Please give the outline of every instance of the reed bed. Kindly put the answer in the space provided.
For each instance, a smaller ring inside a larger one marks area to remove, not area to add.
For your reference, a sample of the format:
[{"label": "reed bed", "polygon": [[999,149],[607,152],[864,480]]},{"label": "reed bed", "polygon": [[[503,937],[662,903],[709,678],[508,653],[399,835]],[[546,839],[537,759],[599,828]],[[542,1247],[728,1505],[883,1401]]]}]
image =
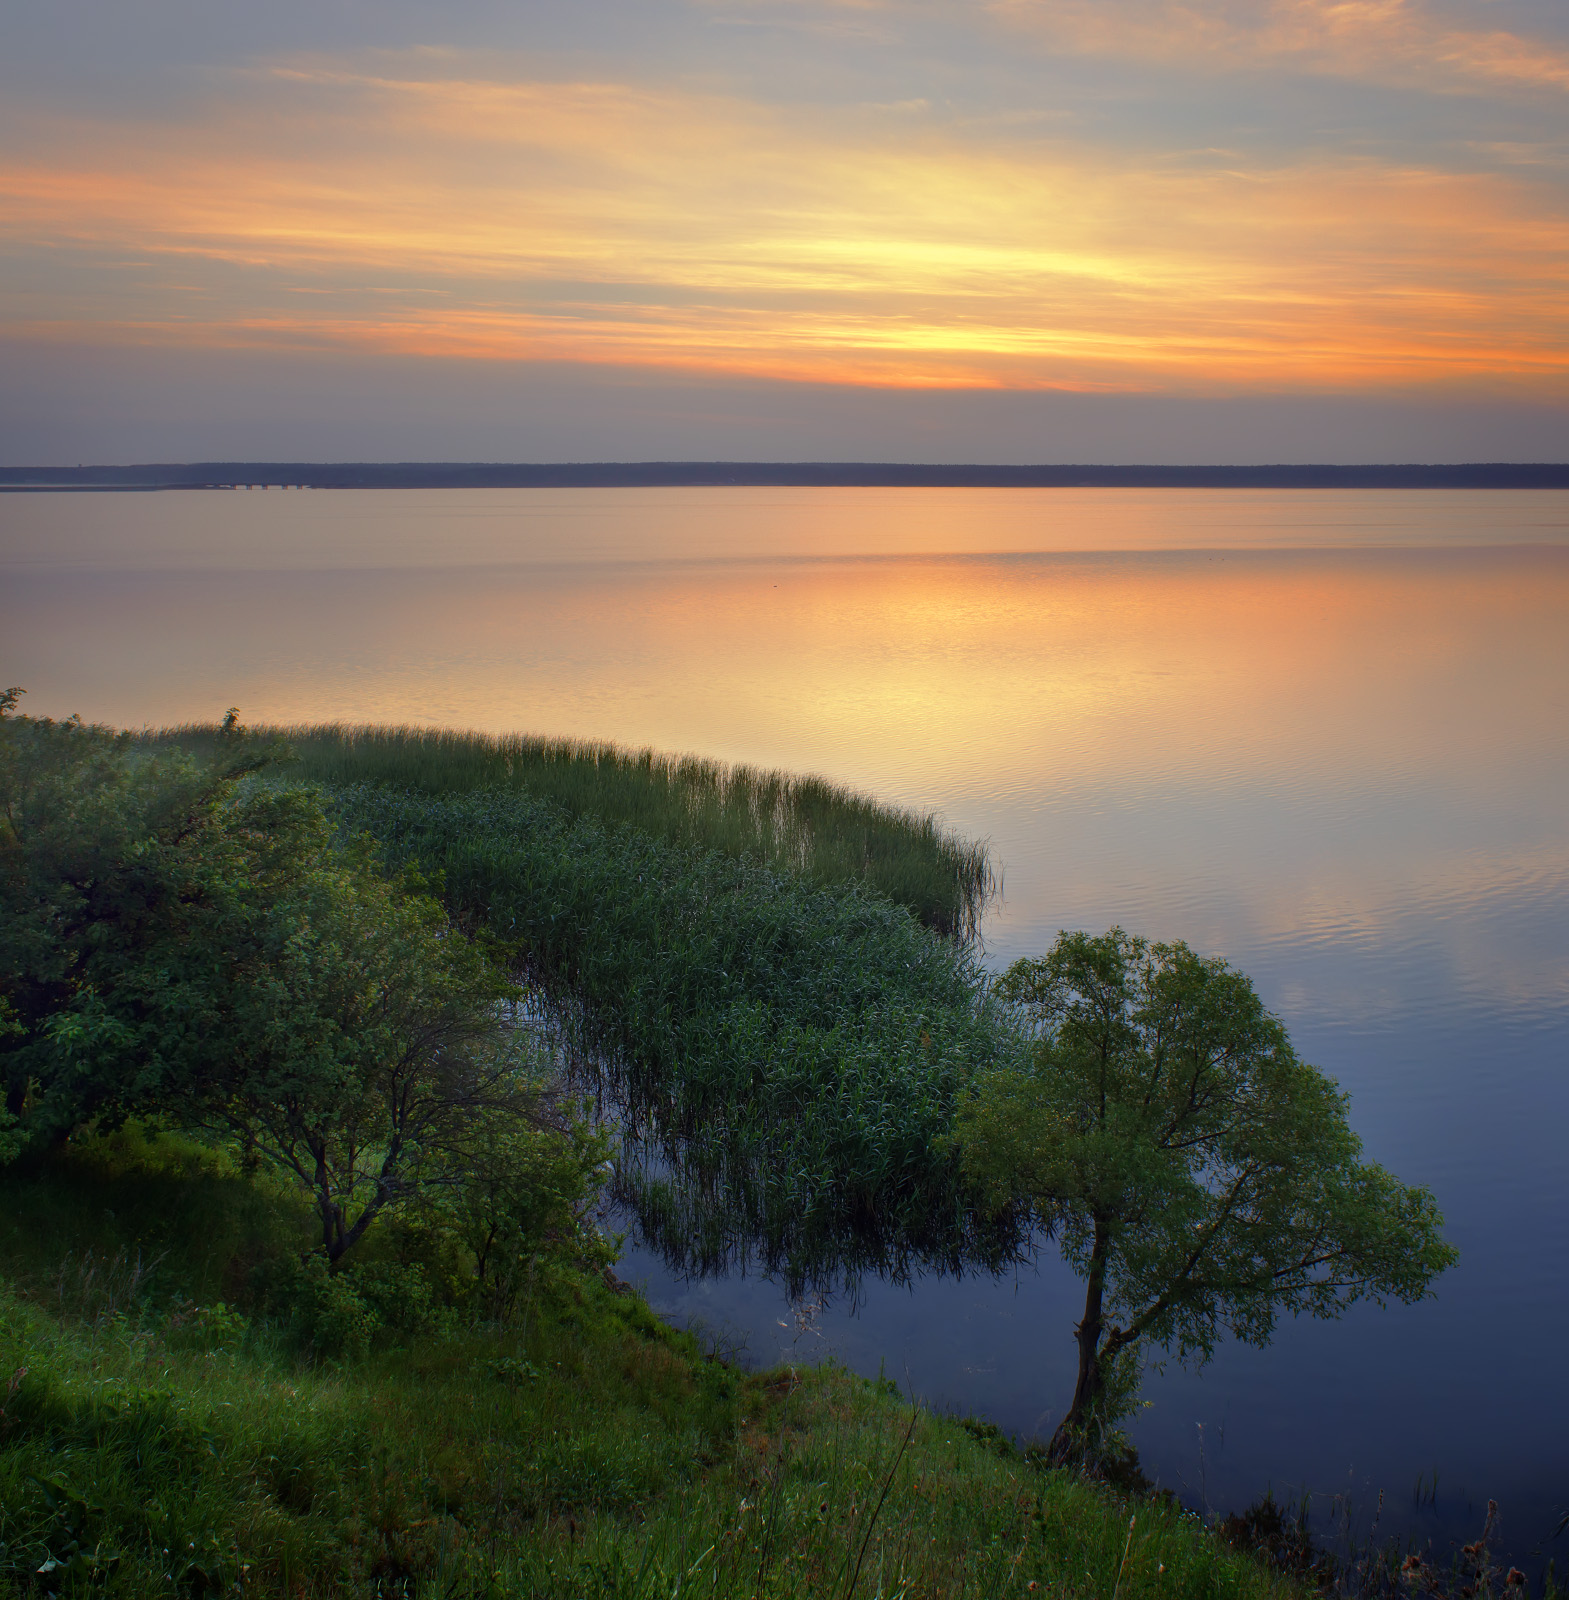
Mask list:
[{"label": "reed bed", "polygon": [[761,862],[568,815],[545,800],[492,788],[442,797],[362,784],[332,792],[332,808],[346,830],[374,837],[390,867],[413,866],[436,881],[455,919],[493,942],[543,993],[577,1071],[593,1081],[623,1125],[620,1197],[635,1206],[647,1238],[681,1266],[709,1270],[752,1258],[797,1287],[826,1287],[874,1271],[902,1277],[916,1263],[953,1268],[1010,1261],[1023,1243],[1012,1223],[975,1204],[942,1141],[965,1083],[1018,1043],[992,1007],[972,951],[921,926],[910,912],[857,881],[824,887]]},{"label": "reed bed", "polygon": [[[268,726],[252,732],[285,742],[294,753],[293,774],[329,786],[369,784],[439,796],[486,790],[521,791],[552,802],[571,816],[636,827],[652,837],[765,861],[824,885],[863,880],[940,932],[972,940],[1000,884],[987,847],[961,839],[929,816],[885,804],[824,779],[598,742],[413,727],[334,724]],[[194,749],[212,745],[219,733],[215,724],[190,724],[161,731],[155,738]]]}]

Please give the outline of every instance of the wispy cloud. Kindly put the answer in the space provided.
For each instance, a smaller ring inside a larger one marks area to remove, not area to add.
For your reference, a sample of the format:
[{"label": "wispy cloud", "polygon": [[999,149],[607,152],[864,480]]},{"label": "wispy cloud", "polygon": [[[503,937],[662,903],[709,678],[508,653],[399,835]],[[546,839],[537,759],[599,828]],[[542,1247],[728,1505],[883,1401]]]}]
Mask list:
[{"label": "wispy cloud", "polygon": [[[806,111],[664,85],[550,80],[522,63],[504,79],[467,57],[426,53],[397,57],[296,60],[233,76],[211,103],[162,120],[71,122],[33,115],[32,157],[0,161],[0,245],[28,270],[11,275],[7,320],[41,339],[91,329],[100,338],[213,344],[306,343],[483,358],[628,363],[863,384],[1141,389],[1174,392],[1446,385],[1563,394],[1569,386],[1569,214],[1551,189],[1528,180],[1343,156],[1268,165],[1237,155],[1112,152],[991,127],[983,139],[932,119],[865,106]],[[124,260],[153,264],[128,288]]]}]

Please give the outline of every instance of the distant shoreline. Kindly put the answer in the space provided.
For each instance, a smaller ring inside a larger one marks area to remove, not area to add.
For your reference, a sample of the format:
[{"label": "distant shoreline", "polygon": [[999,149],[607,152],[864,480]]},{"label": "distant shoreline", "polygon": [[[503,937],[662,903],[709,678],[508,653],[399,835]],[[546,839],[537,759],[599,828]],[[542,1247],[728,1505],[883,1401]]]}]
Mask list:
[{"label": "distant shoreline", "polygon": [[1569,489],[1569,463],[1511,463],[1233,466],[1085,465],[1009,465],[802,462],[792,463],[655,461],[624,463],[340,463],[218,462],[105,466],[0,468],[0,492],[143,492],[190,489],[236,490],[251,489],[612,488],[727,486],[766,487],[1221,488],[1312,489]]}]

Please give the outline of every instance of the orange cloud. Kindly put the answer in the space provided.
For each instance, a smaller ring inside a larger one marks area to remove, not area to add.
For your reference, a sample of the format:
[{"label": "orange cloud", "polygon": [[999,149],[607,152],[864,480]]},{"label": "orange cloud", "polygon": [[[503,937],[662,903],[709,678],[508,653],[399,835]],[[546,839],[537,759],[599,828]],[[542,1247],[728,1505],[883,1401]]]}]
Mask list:
[{"label": "orange cloud", "polygon": [[471,358],[636,363],[846,383],[1193,390],[1454,384],[1563,393],[1569,373],[1569,220],[1555,196],[1524,178],[1326,159],[1273,169],[1108,153],[1062,143],[1003,141],[867,108],[805,116],[716,96],[615,84],[482,79],[456,59],[428,55],[359,69],[304,62],[245,78],[230,102],[168,123],[37,124],[46,156],[0,164],[0,238],[34,284],[8,298],[12,332],[204,343],[319,343]]}]

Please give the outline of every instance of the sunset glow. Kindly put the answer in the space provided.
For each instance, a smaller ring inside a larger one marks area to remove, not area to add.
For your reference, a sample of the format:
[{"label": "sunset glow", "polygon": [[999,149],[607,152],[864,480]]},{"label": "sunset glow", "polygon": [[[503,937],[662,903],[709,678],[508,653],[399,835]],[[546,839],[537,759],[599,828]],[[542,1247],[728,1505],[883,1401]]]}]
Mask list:
[{"label": "sunset glow", "polygon": [[[1535,28],[1524,3],[1487,7],[1488,25],[1406,0],[1278,0],[1261,8],[1203,0],[1002,0],[981,9],[889,4],[668,5],[691,50],[664,62],[618,46],[485,50],[440,41],[371,48],[233,50],[161,90],[87,99],[12,93],[0,124],[0,249],[5,255],[4,338],[22,346],[246,353],[298,351],[353,362],[392,355],[451,365],[532,363],[875,389],[1046,391],[1183,396],[1379,392],[1569,404],[1569,208],[1559,128],[1569,100],[1569,45]],[[952,64],[931,57],[940,36],[965,42]],[[822,87],[801,66],[816,50],[830,71]],[[795,41],[770,64],[762,37]]]}]

